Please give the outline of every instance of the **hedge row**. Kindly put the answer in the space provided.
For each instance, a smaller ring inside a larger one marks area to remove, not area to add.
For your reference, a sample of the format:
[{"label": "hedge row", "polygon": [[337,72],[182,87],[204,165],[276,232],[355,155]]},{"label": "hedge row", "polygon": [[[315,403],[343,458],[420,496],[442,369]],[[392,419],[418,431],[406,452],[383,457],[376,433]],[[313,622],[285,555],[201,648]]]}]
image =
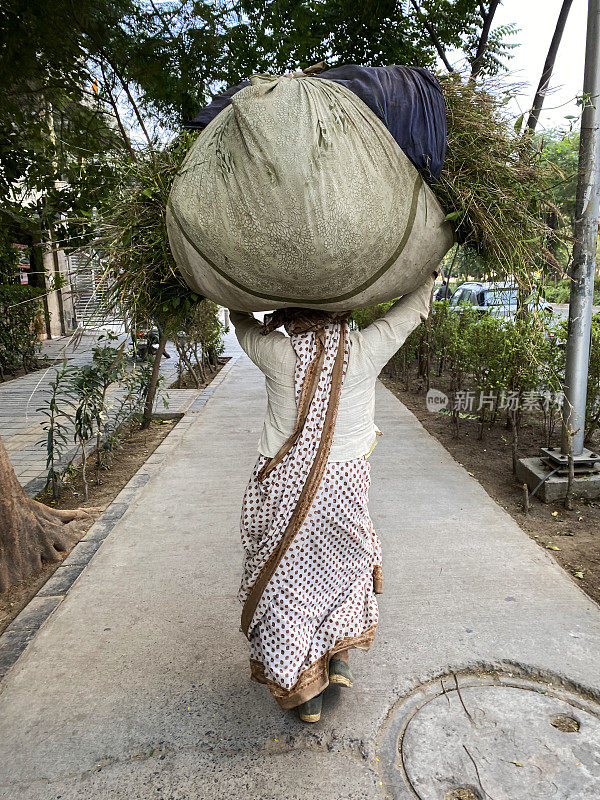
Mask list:
[{"label": "hedge row", "polygon": [[[544,422],[549,440],[558,416],[550,414],[541,399],[561,392],[565,368],[567,321],[556,322],[549,318],[546,325],[532,317],[511,320],[500,317],[479,314],[469,305],[453,308],[446,302],[434,302],[430,318],[410,335],[388,366],[390,374],[403,379],[408,390],[411,375],[418,374],[426,390],[436,383],[438,378],[444,375],[453,394],[470,391],[501,399],[503,393],[518,396],[521,404],[527,397],[540,396],[539,411],[545,418]],[[588,372],[587,395],[586,437],[588,441],[600,427],[600,313],[592,321],[590,364]],[[386,312],[387,304],[354,312],[353,317],[357,327],[362,328]],[[499,404],[485,405],[479,413],[482,422],[495,420],[500,410]],[[513,421],[520,427],[521,413],[517,413]],[[458,414],[453,414],[454,423],[458,425]]]},{"label": "hedge row", "polygon": [[11,372],[21,368],[28,370],[35,366],[39,345],[38,335],[43,330],[41,294],[45,291],[41,288],[24,285],[0,284],[0,379],[4,379],[6,372]]}]

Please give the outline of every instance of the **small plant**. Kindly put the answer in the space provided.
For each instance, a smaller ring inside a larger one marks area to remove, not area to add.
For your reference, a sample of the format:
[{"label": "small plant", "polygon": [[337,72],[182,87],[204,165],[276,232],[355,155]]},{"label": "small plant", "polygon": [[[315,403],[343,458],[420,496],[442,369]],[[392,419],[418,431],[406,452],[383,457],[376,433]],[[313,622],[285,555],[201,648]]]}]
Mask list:
[{"label": "small plant", "polygon": [[[89,494],[88,475],[88,450],[90,442],[96,440],[96,479],[100,482],[101,470],[108,468],[112,452],[119,447],[122,428],[132,419],[141,422],[152,372],[152,364],[136,365],[130,370],[126,369],[124,358],[125,344],[118,345],[118,337],[110,333],[102,335],[92,353],[91,363],[81,366],[69,366],[64,362],[45,393],[45,404],[38,410],[45,416],[44,429],[48,434],[43,442],[47,452],[47,486],[51,487],[53,497],[58,500],[66,475],[74,475],[73,456],[66,467],[61,464],[73,440],[81,459],[81,476],[85,501]],[[158,382],[159,395],[165,377],[160,376]],[[168,407],[167,396],[162,396],[164,406]]]},{"label": "small plant", "polygon": [[89,494],[87,476],[87,444],[94,435],[96,422],[101,412],[102,404],[102,389],[98,374],[93,365],[86,365],[75,370],[71,379],[71,389],[75,404],[75,410],[73,419],[74,425],[74,439],[81,453],[81,473],[84,495],[84,500],[88,500]]},{"label": "small plant", "polygon": [[68,447],[69,424],[72,420],[72,413],[73,405],[71,401],[70,386],[74,370],[63,361],[62,367],[56,372],[54,379],[44,393],[46,401],[46,405],[36,410],[42,413],[47,419],[41,424],[47,435],[43,443],[45,443],[47,456],[46,462],[47,476],[46,486],[51,488],[53,498],[58,501],[63,483],[64,471],[60,466],[61,461]]},{"label": "small plant", "polygon": [[[592,318],[590,346],[590,357],[588,371],[586,401],[586,417],[585,440],[593,447],[591,440],[594,435],[600,428],[600,314],[596,314]],[[568,327],[568,323],[564,321],[553,329],[554,335],[550,354],[547,360],[553,365],[549,375],[554,377],[555,383],[559,385],[564,375],[566,346]]]},{"label": "small plant", "polygon": [[141,423],[144,406],[151,374],[151,367],[148,363],[141,366],[135,365],[131,371],[123,373],[120,380],[119,388],[122,393],[115,402],[112,408],[112,413],[107,417],[103,428],[101,448],[102,468],[109,468],[113,452],[121,447],[121,439],[124,427],[130,421]]},{"label": "small plant", "polygon": [[97,394],[95,410],[96,418],[96,469],[97,481],[100,482],[100,473],[103,466],[103,457],[104,449],[102,445],[103,430],[108,416],[107,399],[107,392],[110,385],[123,379],[124,371],[123,356],[125,348],[125,343],[118,348],[111,345],[119,339],[116,335],[109,332],[99,337],[99,342],[106,342],[94,348],[93,355],[93,365],[96,375],[97,387]]},{"label": "small plant", "polygon": [[586,436],[588,440],[592,437],[595,432],[600,429],[600,314],[596,314],[592,319],[590,362],[588,373],[587,398],[586,405]]},{"label": "small plant", "polygon": [[182,365],[186,367],[197,389],[207,378],[207,371],[212,372],[217,365],[218,357],[223,352],[223,333],[224,327],[217,315],[218,307],[212,301],[204,300],[189,310],[179,321],[179,330],[174,333],[173,340],[180,359],[180,381],[181,379]]}]

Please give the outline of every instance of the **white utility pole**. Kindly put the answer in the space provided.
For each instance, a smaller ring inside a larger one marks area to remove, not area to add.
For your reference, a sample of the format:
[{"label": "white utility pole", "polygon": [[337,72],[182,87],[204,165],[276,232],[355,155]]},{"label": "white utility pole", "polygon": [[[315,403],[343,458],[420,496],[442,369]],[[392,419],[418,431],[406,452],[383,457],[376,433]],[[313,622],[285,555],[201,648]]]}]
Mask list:
[{"label": "white utility pole", "polygon": [[587,385],[590,351],[591,325],[600,200],[600,0],[588,0],[588,11],[584,79],[584,106],[581,124],[576,211],[568,329],[561,449],[564,456],[568,455],[571,446],[574,459],[583,454]]}]

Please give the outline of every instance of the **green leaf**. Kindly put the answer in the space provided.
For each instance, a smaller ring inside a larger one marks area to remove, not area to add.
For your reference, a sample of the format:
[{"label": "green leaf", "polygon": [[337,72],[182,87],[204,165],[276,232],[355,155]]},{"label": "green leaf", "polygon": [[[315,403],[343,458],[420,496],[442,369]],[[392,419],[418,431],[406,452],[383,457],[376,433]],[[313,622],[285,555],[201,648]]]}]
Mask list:
[{"label": "green leaf", "polygon": [[573,573],[575,577],[581,580],[584,576],[583,572],[579,571]]},{"label": "green leaf", "polygon": [[521,114],[516,120],[514,124],[514,129],[517,134],[520,133],[523,124],[524,118],[524,114]]},{"label": "green leaf", "polygon": [[453,221],[457,219],[462,215],[462,211],[455,211],[448,213],[445,217],[445,221]]}]

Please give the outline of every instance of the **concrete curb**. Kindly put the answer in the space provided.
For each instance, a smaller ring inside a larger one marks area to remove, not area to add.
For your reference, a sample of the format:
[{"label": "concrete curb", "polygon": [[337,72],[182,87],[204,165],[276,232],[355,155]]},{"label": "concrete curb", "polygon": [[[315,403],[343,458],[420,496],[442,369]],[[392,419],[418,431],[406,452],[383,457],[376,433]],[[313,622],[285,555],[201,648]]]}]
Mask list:
[{"label": "concrete curb", "polygon": [[238,356],[232,356],[210,384],[195,397],[181,416],[178,423],[116,497],[52,575],[0,636],[0,682],[17,661],[31,640],[66,596],[68,592],[119,520],[125,515],[141,490],[158,471],[161,464],[180,442],[190,425],[194,422],[216,390],[236,363]]}]

